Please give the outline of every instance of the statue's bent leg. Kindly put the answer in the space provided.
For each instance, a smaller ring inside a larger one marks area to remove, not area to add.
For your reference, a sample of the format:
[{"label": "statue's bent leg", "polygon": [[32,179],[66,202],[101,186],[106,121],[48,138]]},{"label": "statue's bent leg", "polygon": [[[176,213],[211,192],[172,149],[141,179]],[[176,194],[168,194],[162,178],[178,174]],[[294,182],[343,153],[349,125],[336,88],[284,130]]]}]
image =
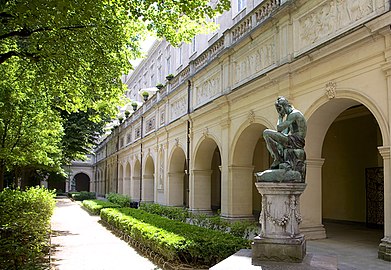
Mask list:
[{"label": "statue's bent leg", "polygon": [[275,169],[278,168],[279,164],[283,162],[284,162],[283,155],[283,146],[285,143],[286,139],[285,135],[284,135],[279,132],[273,130],[267,129],[263,131],[263,136],[265,140],[266,144],[266,146],[268,150],[274,159],[274,161],[272,165],[271,164],[271,169]]}]

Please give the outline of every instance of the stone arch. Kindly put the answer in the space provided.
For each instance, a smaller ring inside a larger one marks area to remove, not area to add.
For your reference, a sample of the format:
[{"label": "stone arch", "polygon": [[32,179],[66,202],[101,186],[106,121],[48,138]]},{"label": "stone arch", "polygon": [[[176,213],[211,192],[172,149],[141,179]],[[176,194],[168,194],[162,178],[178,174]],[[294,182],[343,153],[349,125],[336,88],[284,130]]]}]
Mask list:
[{"label": "stone arch", "polygon": [[[355,211],[362,211],[358,216],[363,216],[363,208],[365,204],[365,166],[374,166],[369,164],[376,163],[381,158],[376,148],[388,140],[388,130],[384,116],[376,106],[374,101],[368,97],[355,91],[347,89],[337,91],[337,97],[332,99],[321,97],[305,113],[308,125],[306,141],[307,165],[307,187],[302,197],[303,229],[304,234],[307,228],[313,232],[318,231],[312,236],[307,234],[307,238],[318,238],[325,237],[323,226],[323,218],[330,219],[344,219],[354,221],[365,222],[365,220],[356,220],[348,215],[352,214],[324,216],[328,212],[338,213],[340,209],[344,207],[338,198],[333,198],[332,194],[343,193],[342,197],[349,206],[355,200],[360,200],[360,206],[355,202]],[[369,132],[380,135],[366,140],[363,136]],[[364,162],[362,158],[353,167],[351,162],[361,156],[366,158]],[[367,145],[372,148],[371,153],[366,153]],[[345,164],[342,170],[334,164]],[[342,183],[346,183],[349,187],[341,187]],[[368,165],[357,165],[368,162]],[[345,211],[353,211],[351,207]],[[339,204],[338,209],[333,204]],[[354,132],[353,127],[358,127]],[[354,189],[356,194],[351,193]],[[355,146],[351,146],[354,141]],[[343,151],[349,149],[353,150]]]},{"label": "stone arch", "polygon": [[269,168],[269,164],[270,156],[266,147],[262,134],[266,127],[263,123],[246,123],[235,135],[232,151],[232,163],[229,167],[229,177],[231,178],[232,192],[231,212],[227,214],[233,217],[240,216],[250,217],[255,214],[258,218],[261,208],[261,197],[254,184],[256,180],[254,174],[254,172],[265,170]]},{"label": "stone arch", "polygon": [[308,124],[306,145],[307,157],[315,156],[320,156],[321,148],[319,142],[323,142],[324,137],[331,124],[338,115],[350,107],[362,104],[364,106],[373,114],[380,128],[383,142],[389,142],[389,130],[386,118],[376,105],[376,102],[369,97],[356,91],[344,89],[346,90],[339,90],[337,97],[331,100],[324,96],[315,101],[313,104],[304,114]]},{"label": "stone arch", "polygon": [[82,172],[78,172],[80,173],[76,173],[74,177],[75,189],[77,191],[90,191],[90,178],[87,173]]},{"label": "stone arch", "polygon": [[206,136],[199,144],[195,151],[190,188],[191,192],[190,197],[190,204],[192,209],[198,211],[209,211],[221,208],[221,167],[222,163],[221,158],[221,149],[215,139],[210,136]]},{"label": "stone arch", "polygon": [[167,195],[168,205],[175,206],[181,206],[186,205],[186,192],[187,192],[185,183],[186,179],[186,175],[185,171],[186,167],[186,156],[184,151],[181,147],[177,146],[172,151],[169,161],[169,166],[167,186]]},{"label": "stone arch", "polygon": [[153,202],[154,200],[154,190],[155,190],[154,186],[155,180],[154,182],[155,172],[155,168],[154,161],[151,155],[148,155],[146,158],[143,172],[142,183],[142,201],[147,202]]}]

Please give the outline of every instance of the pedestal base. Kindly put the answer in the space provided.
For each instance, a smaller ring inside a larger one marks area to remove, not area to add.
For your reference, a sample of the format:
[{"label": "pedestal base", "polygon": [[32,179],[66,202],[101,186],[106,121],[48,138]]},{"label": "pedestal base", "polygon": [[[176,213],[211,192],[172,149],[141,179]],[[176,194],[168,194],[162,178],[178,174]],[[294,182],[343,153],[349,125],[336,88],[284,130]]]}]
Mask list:
[{"label": "pedestal base", "polygon": [[382,239],[381,242],[379,246],[378,253],[378,258],[387,261],[391,261],[391,239],[386,237]]},{"label": "pedestal base", "polygon": [[303,236],[296,238],[281,239],[259,238],[255,238],[252,244],[252,265],[261,265],[261,261],[268,261],[291,262],[302,262],[306,254],[306,242]]}]

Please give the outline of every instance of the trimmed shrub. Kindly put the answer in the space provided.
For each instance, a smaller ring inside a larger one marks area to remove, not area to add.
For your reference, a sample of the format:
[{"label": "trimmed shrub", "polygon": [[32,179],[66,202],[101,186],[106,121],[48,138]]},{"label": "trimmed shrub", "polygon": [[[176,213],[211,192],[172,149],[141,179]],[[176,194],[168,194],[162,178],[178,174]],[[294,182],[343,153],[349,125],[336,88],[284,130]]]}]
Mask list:
[{"label": "trimmed shrub", "polygon": [[95,192],[92,192],[83,191],[79,192],[70,192],[68,193],[68,197],[72,198],[73,200],[78,201],[89,200],[96,199],[96,195]]},{"label": "trimmed shrub", "polygon": [[117,204],[123,207],[129,207],[130,205],[131,199],[129,196],[116,193],[110,193],[106,195],[107,200],[112,203]]},{"label": "trimmed shrub", "polygon": [[55,193],[44,188],[36,187],[32,187],[23,192],[19,188],[14,190],[6,188],[0,194],[0,261],[1,269],[39,269],[44,267],[44,257],[49,253],[50,221],[55,205]]},{"label": "trimmed shrub", "polygon": [[249,247],[249,241],[244,239],[227,234],[168,219],[155,214],[151,214],[139,209],[124,208],[116,209],[107,208],[101,210],[101,218],[108,223],[130,236],[135,240],[141,243],[162,256],[168,261],[177,261],[195,266],[204,265],[211,266],[231,255],[240,249]]},{"label": "trimmed shrub", "polygon": [[194,225],[205,228],[224,232],[229,233],[235,236],[244,238],[248,239],[258,231],[257,223],[249,221],[240,221],[230,222],[222,218],[218,215],[213,216],[205,214],[196,214],[189,212],[186,208],[178,207],[165,206],[157,204],[151,203],[142,203],[140,207],[144,211],[171,219],[183,222],[189,222]]},{"label": "trimmed shrub", "polygon": [[163,205],[152,203],[141,203],[140,208],[140,209],[145,211],[149,213],[155,214],[161,216],[163,216],[170,219],[179,221],[184,222],[190,217],[190,215],[187,209],[182,207],[163,206]]},{"label": "trimmed shrub", "polygon": [[83,207],[85,208],[91,213],[95,215],[99,215],[101,210],[101,209],[108,208],[118,208],[122,206],[113,203],[111,202],[99,200],[84,200],[82,203]]}]

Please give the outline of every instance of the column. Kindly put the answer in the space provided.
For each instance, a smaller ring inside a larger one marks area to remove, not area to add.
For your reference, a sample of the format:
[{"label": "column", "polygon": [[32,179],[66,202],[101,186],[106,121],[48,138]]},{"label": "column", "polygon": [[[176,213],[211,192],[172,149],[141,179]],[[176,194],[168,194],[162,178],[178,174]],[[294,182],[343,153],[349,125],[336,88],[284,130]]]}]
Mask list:
[{"label": "column", "polygon": [[143,175],[142,190],[142,201],[145,202],[154,202],[154,176],[152,175]]},{"label": "column", "polygon": [[191,193],[190,197],[192,202],[191,203],[191,210],[195,211],[199,211],[210,212],[211,210],[211,180],[212,170],[192,170],[193,177],[192,178]]},{"label": "column", "polygon": [[140,177],[138,176],[133,176],[130,185],[130,195],[132,200],[135,201],[139,201],[140,199]]},{"label": "column", "polygon": [[182,206],[184,202],[183,200],[184,186],[184,172],[175,172],[173,173],[168,173],[167,195],[168,197],[168,205],[173,206]]},{"label": "column", "polygon": [[306,161],[307,166],[306,169],[306,179],[307,187],[301,197],[301,208],[303,216],[303,221],[300,227],[301,228],[301,232],[305,235],[306,239],[322,239],[326,238],[326,233],[324,227],[322,223],[322,167],[325,160],[322,158],[308,158]]},{"label": "column", "polygon": [[130,179],[132,178],[128,177],[124,177],[123,190],[123,194],[131,196],[129,195],[131,195],[130,190]]},{"label": "column", "polygon": [[378,252],[378,256],[379,258],[387,261],[391,261],[391,193],[390,164],[390,146],[382,146],[377,148],[383,158],[384,174],[384,237],[381,241]]},{"label": "column", "polygon": [[254,182],[253,183],[254,166],[229,166],[228,169],[229,173],[228,180],[228,213],[222,213],[222,215],[228,218],[253,218],[252,207],[252,194]]}]

